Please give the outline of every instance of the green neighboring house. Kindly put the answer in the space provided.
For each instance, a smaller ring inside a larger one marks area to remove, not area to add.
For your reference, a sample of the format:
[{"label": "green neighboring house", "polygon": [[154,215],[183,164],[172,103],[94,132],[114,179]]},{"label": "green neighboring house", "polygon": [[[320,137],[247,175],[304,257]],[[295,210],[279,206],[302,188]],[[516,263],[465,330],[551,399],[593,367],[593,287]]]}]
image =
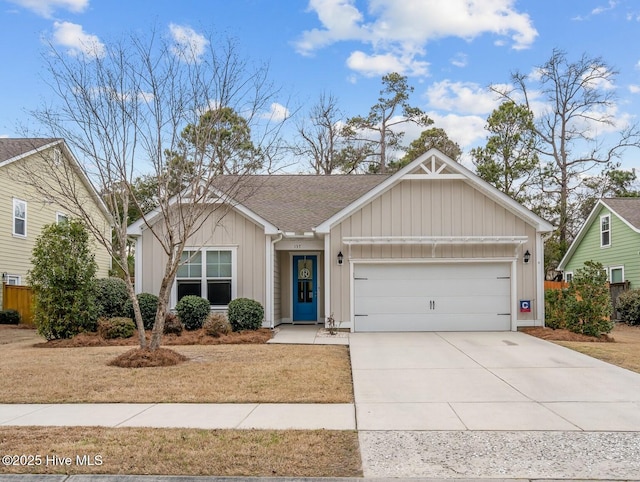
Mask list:
[{"label": "green neighboring house", "polygon": [[606,269],[610,283],[615,284],[628,282],[627,288],[636,289],[640,288],[640,198],[602,198],[595,206],[559,265],[559,270],[563,271],[565,281],[571,281],[575,271],[583,266],[585,261],[591,260],[602,263]]}]

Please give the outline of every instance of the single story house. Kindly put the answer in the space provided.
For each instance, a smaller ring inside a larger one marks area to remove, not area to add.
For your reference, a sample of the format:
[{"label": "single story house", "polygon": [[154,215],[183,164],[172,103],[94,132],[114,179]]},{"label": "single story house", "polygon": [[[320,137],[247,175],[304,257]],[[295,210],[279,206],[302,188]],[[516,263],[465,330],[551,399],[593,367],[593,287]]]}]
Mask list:
[{"label": "single story house", "polygon": [[[257,300],[266,308],[264,326],[273,327],[282,323],[323,323],[331,315],[340,326],[355,331],[505,331],[544,324],[543,239],[554,227],[434,148],[392,175],[358,175],[336,176],[291,175],[251,176],[247,180],[258,186],[250,197],[237,204],[222,218],[212,215],[185,246],[184,262],[172,286],[170,308],[185,294],[197,294],[209,299],[213,309],[224,310],[231,299],[245,297]],[[136,241],[136,291],[158,293],[166,256],[141,219],[129,227],[129,233]]]}]

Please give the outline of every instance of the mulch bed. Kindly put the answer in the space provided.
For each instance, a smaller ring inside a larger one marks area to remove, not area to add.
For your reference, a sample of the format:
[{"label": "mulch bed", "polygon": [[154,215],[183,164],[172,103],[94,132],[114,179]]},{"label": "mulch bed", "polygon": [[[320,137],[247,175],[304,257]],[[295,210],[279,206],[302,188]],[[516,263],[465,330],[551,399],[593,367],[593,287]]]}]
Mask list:
[{"label": "mulch bed", "polygon": [[545,327],[528,327],[526,328],[521,328],[521,331],[530,335],[543,339],[553,341],[564,341],[587,342],[615,342],[614,338],[609,335],[604,334],[599,337],[591,336],[575,333],[565,329],[553,329]]},{"label": "mulch bed", "polygon": [[160,367],[173,366],[188,360],[188,357],[166,348],[159,348],[155,350],[135,348],[117,357],[109,362],[107,365],[126,368]]},{"label": "mulch bed", "polygon": [[[188,345],[246,344],[260,344],[265,343],[274,336],[272,330],[265,328],[258,329],[260,330],[235,332],[217,337],[208,336],[203,330],[183,331],[181,335],[164,335],[161,345],[165,346]],[[136,330],[131,338],[104,339],[96,333],[89,332],[81,333],[70,339],[52,340],[35,344],[34,347],[43,348],[99,347],[104,346],[139,346],[138,333]],[[147,340],[150,340],[151,334],[147,331]]]}]

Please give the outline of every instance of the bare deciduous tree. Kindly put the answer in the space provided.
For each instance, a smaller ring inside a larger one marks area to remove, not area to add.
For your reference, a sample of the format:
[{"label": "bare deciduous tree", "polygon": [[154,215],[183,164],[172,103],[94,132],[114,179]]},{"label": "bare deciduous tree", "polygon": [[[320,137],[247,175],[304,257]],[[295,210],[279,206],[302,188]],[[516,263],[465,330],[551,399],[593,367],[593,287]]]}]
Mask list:
[{"label": "bare deciduous tree", "polygon": [[[615,117],[616,102],[614,82],[617,73],[600,57],[591,57],[585,54],[575,62],[568,61],[565,51],[554,50],[549,60],[537,68],[534,78],[517,72],[512,75],[513,87],[492,86],[492,90],[517,104],[524,102],[527,108],[535,113],[534,130],[540,142],[537,147],[542,163],[546,159],[551,160],[543,172],[541,187],[543,198],[550,203],[558,220],[558,242],[565,250],[571,238],[571,198],[574,191],[579,188],[584,175],[595,168],[611,166],[627,147],[640,147],[640,132],[636,126],[627,126],[617,131],[618,137],[613,143],[604,144],[602,134],[616,130]],[[539,102],[546,103],[541,112],[534,105]],[[542,98],[537,99],[533,93],[539,93]]]},{"label": "bare deciduous tree", "polygon": [[[44,56],[48,74],[47,80],[57,101],[32,113],[52,137],[65,139],[77,156],[82,173],[94,183],[102,194],[113,219],[114,244],[103,226],[95,226],[83,200],[75,188],[74,173],[64,169],[38,173],[24,173],[28,182],[84,221],[100,242],[108,248],[124,273],[130,295],[134,303],[140,348],[147,347],[145,332],[131,281],[127,259],[127,215],[132,205],[140,212],[145,212],[132,184],[139,175],[153,177],[155,211],[142,215],[143,223],[155,238],[167,258],[160,283],[158,308],[149,348],[155,349],[160,346],[170,291],[186,242],[214,212],[220,217],[229,207],[230,200],[240,201],[250,194],[250,189],[241,189],[244,174],[256,166],[250,161],[247,166],[236,165],[233,182],[220,183],[219,173],[226,160],[217,158],[212,152],[230,152],[244,147],[231,145],[236,141],[247,144],[247,135],[224,137],[224,149],[211,149],[221,139],[221,129],[193,129],[198,145],[208,146],[202,149],[186,146],[181,135],[186,126],[198,126],[204,113],[233,111],[243,118],[244,135],[251,130],[252,142],[266,157],[273,158],[272,148],[277,145],[278,127],[265,119],[277,93],[267,79],[268,70],[265,65],[252,68],[239,56],[232,41],[214,42],[211,37],[201,37],[198,43],[177,43],[154,32],[148,37],[133,35],[122,41],[108,45],[95,55],[71,56],[52,47]],[[175,194],[176,179],[180,180],[183,189]],[[189,162],[175,163],[176,153]],[[182,165],[188,172],[175,172]]]}]

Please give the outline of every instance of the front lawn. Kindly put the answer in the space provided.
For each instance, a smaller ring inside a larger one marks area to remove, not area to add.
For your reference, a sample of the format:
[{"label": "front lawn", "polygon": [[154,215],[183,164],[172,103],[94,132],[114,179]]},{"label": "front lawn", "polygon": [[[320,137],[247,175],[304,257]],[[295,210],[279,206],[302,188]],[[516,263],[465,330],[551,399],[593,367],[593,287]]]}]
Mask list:
[{"label": "front lawn", "polygon": [[44,341],[32,330],[5,328],[0,330],[0,374],[3,388],[0,392],[0,403],[112,403],[116,402],[149,403],[352,403],[353,396],[348,348],[343,346],[258,344],[205,346],[197,345],[171,347],[176,351],[188,357],[188,361],[172,367],[129,369],[107,366],[107,363],[131,348],[118,346],[79,348],[35,348],[33,344]]},{"label": "front lawn", "polygon": [[525,329],[524,331],[534,336],[538,336],[547,340],[615,365],[640,373],[640,326],[630,326],[623,323],[617,323],[609,335],[599,340],[592,337],[586,337],[582,335],[576,335],[566,330],[539,329],[533,330]]}]

